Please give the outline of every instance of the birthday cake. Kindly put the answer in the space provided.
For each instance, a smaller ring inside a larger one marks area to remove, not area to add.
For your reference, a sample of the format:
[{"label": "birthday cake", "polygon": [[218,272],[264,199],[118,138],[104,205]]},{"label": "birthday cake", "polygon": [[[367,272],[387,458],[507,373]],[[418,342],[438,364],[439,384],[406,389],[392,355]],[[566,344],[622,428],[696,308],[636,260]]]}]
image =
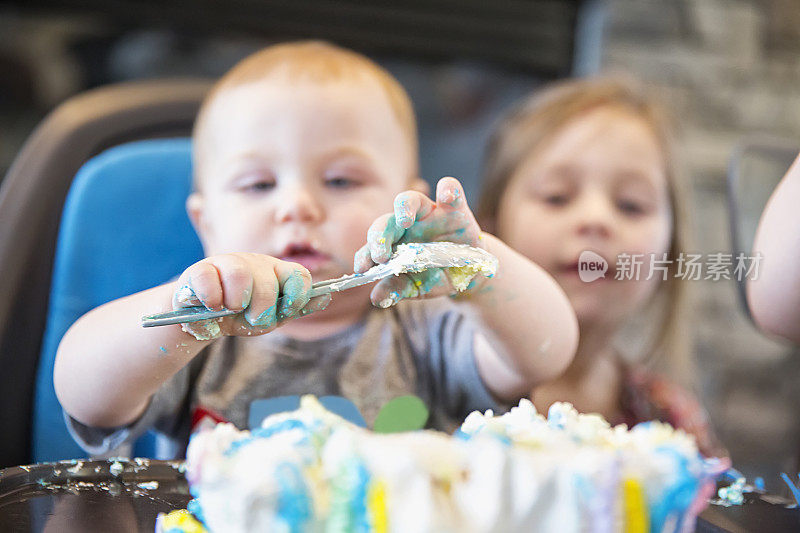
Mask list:
[{"label": "birthday cake", "polygon": [[485,532],[547,531],[656,532],[690,531],[714,488],[714,478],[727,466],[714,459],[703,459],[690,436],[659,422],[642,423],[630,430],[624,425],[612,427],[600,416],[578,414],[570,404],[555,403],[545,419],[527,399],[503,416],[473,412],[454,435],[424,430],[390,434],[377,434],[352,424],[324,409],[314,397],[303,397],[299,410],[269,416],[258,430],[242,431],[227,423],[193,436],[187,451],[187,476],[194,499],[186,510],[159,516],[156,530],[162,533],[195,531],[226,532],[266,531]]}]

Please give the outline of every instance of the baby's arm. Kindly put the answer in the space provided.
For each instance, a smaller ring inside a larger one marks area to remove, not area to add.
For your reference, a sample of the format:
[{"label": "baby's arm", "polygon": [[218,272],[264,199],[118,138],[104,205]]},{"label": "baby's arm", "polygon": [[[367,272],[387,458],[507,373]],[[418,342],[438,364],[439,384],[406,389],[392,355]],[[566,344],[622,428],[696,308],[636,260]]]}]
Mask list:
[{"label": "baby's arm", "polygon": [[543,269],[490,234],[482,233],[484,248],[498,258],[499,266],[496,275],[482,282],[459,299],[474,312],[484,331],[475,338],[475,355],[478,369],[486,385],[496,397],[502,400],[515,401],[537,386],[560,375],[572,361],[578,342],[577,319],[566,295],[554,279]]},{"label": "baby's arm", "polygon": [[800,343],[800,210],[797,205],[800,198],[800,155],[798,157],[773,193],[762,215],[756,235],[753,254],[762,254],[757,279],[747,281],[747,293],[750,310],[757,324],[765,331]]},{"label": "baby's arm", "polygon": [[[355,271],[363,271],[373,264],[388,260],[394,244],[404,242],[447,241],[460,242],[484,248],[499,259],[498,273],[492,278],[479,277],[465,293],[458,298],[468,312],[473,313],[483,332],[475,337],[475,357],[481,377],[494,395],[501,400],[514,400],[527,393],[535,386],[560,374],[570,363],[577,345],[578,330],[576,318],[568,299],[556,282],[541,268],[494,237],[481,231],[466,203],[460,183],[453,178],[443,178],[438,184],[435,202],[420,193],[411,191],[403,193],[396,198],[394,213],[378,218],[368,232],[367,243],[355,256]],[[415,280],[405,276],[392,277],[382,281],[374,288],[371,297],[375,305],[386,306],[404,298],[441,296],[455,292],[446,274],[440,270],[425,272]]]},{"label": "baby's arm", "polygon": [[[163,383],[185,366],[209,341],[196,339],[197,326],[188,333],[179,325],[143,329],[140,321],[143,316],[193,304],[185,295],[194,295],[209,308],[247,309],[244,313],[213,322],[219,326],[218,335],[260,335],[272,330],[281,322],[324,307],[328,300],[316,299],[311,305],[306,295],[311,283],[311,276],[303,266],[256,254],[227,254],[207,258],[189,267],[177,282],[169,283],[107,303],[86,314],[70,328],[60,343],[55,361],[54,380],[57,395],[64,408],[72,417],[89,426],[116,427],[131,423],[143,413],[151,397]],[[292,296],[285,307],[276,310],[275,303],[279,293]]]}]

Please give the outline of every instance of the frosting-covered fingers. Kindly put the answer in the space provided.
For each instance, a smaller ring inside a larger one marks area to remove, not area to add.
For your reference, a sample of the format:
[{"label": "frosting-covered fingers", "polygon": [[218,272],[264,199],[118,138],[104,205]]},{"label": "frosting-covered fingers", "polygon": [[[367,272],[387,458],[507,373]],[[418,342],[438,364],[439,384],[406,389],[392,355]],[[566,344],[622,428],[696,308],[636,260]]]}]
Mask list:
[{"label": "frosting-covered fingers", "polygon": [[397,276],[391,276],[380,281],[373,288],[370,294],[370,298],[373,305],[377,307],[384,308],[390,307],[403,299],[416,297],[419,293],[415,285],[408,276],[402,274]]},{"label": "frosting-covered fingers", "polygon": [[212,261],[218,272],[222,290],[222,303],[227,309],[242,310],[249,306],[252,294],[254,281],[250,261],[247,255],[233,254],[227,254],[214,257]]},{"label": "frosting-covered fingers", "polygon": [[280,289],[279,281],[274,268],[271,264],[262,269],[254,269],[252,272],[254,280],[252,293],[249,307],[245,311],[244,316],[246,321],[249,325],[263,329],[268,329],[274,327],[277,322],[277,313],[276,302]]},{"label": "frosting-covered fingers", "polygon": [[439,180],[437,184],[436,195],[436,202],[439,204],[445,204],[455,209],[461,209],[467,207],[465,196],[462,185],[456,178],[450,177],[444,177]]},{"label": "frosting-covered fingers", "polygon": [[173,297],[173,307],[184,307],[200,304],[210,309],[221,309],[223,300],[223,292],[218,270],[209,260],[205,259],[188,267],[180,277],[177,289]]},{"label": "frosting-covered fingers", "polygon": [[323,310],[330,304],[331,300],[331,294],[327,294],[319,296],[310,299],[306,304],[295,318],[306,316],[315,312]]},{"label": "frosting-covered fingers", "polygon": [[390,307],[403,299],[412,298],[425,298],[448,295],[453,292],[452,286],[443,269],[436,268],[416,273],[403,274],[387,278],[379,282],[373,289],[370,296],[373,305],[383,308]]},{"label": "frosting-covered fingers", "polygon": [[312,283],[311,276],[307,269],[297,264],[280,262],[276,267],[279,282],[281,287],[280,292],[279,305],[277,311],[277,319],[282,320],[296,316],[304,306],[309,302],[309,293]]},{"label": "frosting-covered fingers", "polygon": [[393,246],[403,235],[405,230],[397,225],[394,214],[386,214],[377,218],[370,227],[367,234],[367,241],[372,261],[376,263],[384,263],[391,257]]},{"label": "frosting-covered fingers", "polygon": [[413,225],[416,220],[425,216],[435,207],[433,201],[423,194],[417,191],[407,191],[398,194],[394,201],[394,214],[397,225],[402,228],[408,228]]},{"label": "frosting-covered fingers", "polygon": [[358,250],[354,256],[354,273],[362,273],[376,264],[372,259],[369,243],[366,243]]}]

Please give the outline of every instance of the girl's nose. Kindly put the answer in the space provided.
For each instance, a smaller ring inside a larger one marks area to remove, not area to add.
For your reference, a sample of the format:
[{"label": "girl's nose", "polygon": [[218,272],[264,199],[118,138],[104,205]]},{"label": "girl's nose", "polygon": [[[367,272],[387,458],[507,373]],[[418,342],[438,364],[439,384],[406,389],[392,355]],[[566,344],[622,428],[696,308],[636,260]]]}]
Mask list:
[{"label": "girl's nose", "polygon": [[323,209],[321,204],[312,190],[304,186],[291,186],[284,189],[277,199],[278,203],[275,214],[277,222],[281,223],[292,222],[317,222],[323,218]]},{"label": "girl's nose", "polygon": [[580,235],[588,237],[606,239],[610,237],[613,231],[614,209],[612,202],[601,194],[596,193],[592,194],[586,194],[582,200],[576,207],[576,227],[577,231]]}]

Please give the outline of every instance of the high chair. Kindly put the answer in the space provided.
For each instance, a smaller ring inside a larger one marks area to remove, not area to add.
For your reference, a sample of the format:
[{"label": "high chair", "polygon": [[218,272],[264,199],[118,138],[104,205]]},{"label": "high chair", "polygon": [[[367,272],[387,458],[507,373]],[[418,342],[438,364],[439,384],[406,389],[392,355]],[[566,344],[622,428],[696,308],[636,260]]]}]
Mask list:
[{"label": "high chair", "polygon": [[[20,151],[0,186],[0,381],[0,417],[5,432],[0,442],[0,467],[85,456],[68,435],[52,383],[53,358],[61,336],[79,316],[106,301],[168,280],[202,254],[183,207],[190,185],[191,166],[190,143],[188,139],[197,109],[211,83],[204,80],[164,80],[119,84],[90,91],[64,102],[42,121]],[[151,441],[150,449],[140,448],[132,453],[155,454]]]}]

